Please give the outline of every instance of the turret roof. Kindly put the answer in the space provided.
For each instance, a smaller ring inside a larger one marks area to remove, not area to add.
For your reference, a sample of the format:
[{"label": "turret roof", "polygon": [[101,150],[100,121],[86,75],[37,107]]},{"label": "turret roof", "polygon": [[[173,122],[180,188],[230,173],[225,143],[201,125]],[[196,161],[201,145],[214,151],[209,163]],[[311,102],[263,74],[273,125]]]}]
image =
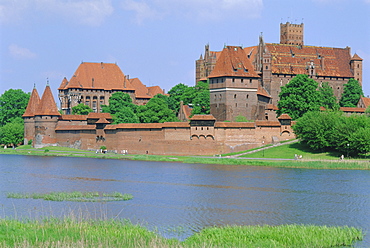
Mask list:
[{"label": "turret roof", "polygon": [[35,115],[51,115],[58,116],[62,115],[59,112],[53,96],[49,85],[47,85],[45,89],[38,107],[36,113],[35,111]]},{"label": "turret roof", "polygon": [[22,117],[33,117],[38,108],[40,102],[40,98],[38,93],[35,87],[34,88],[32,91],[27,107],[25,111],[25,112]]},{"label": "turret roof", "polygon": [[254,70],[251,62],[248,58],[243,48],[238,46],[226,46],[219,57],[215,66],[213,70],[209,76],[209,78],[228,76],[241,77],[259,77]]}]

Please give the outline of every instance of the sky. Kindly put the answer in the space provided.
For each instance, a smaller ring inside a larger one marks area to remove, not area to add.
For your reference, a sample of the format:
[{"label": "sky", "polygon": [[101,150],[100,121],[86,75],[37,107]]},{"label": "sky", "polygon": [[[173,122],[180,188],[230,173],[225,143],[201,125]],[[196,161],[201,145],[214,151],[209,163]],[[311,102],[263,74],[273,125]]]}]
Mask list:
[{"label": "sky", "polygon": [[349,45],[352,54],[357,53],[363,60],[363,88],[365,96],[370,95],[370,0],[144,0],[0,0],[0,94],[11,88],[31,92],[35,83],[40,96],[48,81],[56,98],[57,90],[64,77],[71,78],[81,62],[95,62],[116,63],[124,73],[132,78],[137,77],[147,86],[158,85],[167,91],[180,82],[193,87],[195,83],[195,62],[204,52],[204,46],[209,43],[211,51],[221,51],[225,45],[238,45],[246,47],[257,45],[261,32],[266,43],[280,43],[280,23],[288,22],[299,24],[304,22],[304,43],[308,45],[343,48]]}]

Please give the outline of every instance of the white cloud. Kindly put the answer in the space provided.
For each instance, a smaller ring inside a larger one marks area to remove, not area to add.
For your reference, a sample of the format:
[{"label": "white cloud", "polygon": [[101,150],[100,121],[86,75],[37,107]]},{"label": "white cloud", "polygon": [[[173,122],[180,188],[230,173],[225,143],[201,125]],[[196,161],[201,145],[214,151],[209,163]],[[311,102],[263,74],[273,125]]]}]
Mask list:
[{"label": "white cloud", "polygon": [[151,8],[147,3],[143,2],[139,2],[132,0],[125,0],[122,4],[123,9],[131,11],[133,11],[136,13],[135,18],[135,23],[136,21],[139,25],[140,24],[146,19],[156,19],[160,17],[158,12]]},{"label": "white cloud", "polygon": [[8,50],[11,56],[15,59],[32,59],[37,57],[37,55],[28,49],[26,48],[21,47],[15,44],[11,44],[8,48]]},{"label": "white cloud", "polygon": [[17,21],[23,18],[23,21],[26,21],[27,15],[34,16],[43,16],[60,18],[81,24],[94,26],[99,25],[103,22],[106,17],[112,14],[113,8],[111,4],[111,0],[79,0],[75,1],[65,0],[3,0],[0,4],[0,22],[5,23]]},{"label": "white cloud", "polygon": [[163,16],[179,16],[191,19],[204,20],[222,20],[226,18],[240,18],[245,19],[252,18],[256,18],[260,16],[263,8],[263,4],[262,0],[185,0],[129,0],[125,0],[122,7],[126,10],[130,10],[136,12],[136,19],[142,21],[145,19],[151,19]]}]

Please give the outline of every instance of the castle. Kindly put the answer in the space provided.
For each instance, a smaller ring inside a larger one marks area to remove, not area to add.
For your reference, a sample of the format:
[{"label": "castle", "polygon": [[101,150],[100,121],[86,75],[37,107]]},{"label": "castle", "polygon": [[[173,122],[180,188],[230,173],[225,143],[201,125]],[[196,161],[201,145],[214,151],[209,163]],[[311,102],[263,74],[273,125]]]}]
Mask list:
[{"label": "castle", "polygon": [[58,89],[59,93],[58,96],[60,101],[63,114],[72,114],[72,107],[82,103],[90,107],[93,111],[100,114],[102,105],[109,105],[108,102],[111,95],[116,92],[123,92],[129,94],[134,104],[139,105],[145,105],[155,94],[164,94],[163,90],[158,86],[147,87],[137,78],[130,79],[129,76],[124,75],[117,64],[109,63],[96,63],[82,62],[79,66],[74,74],[69,81],[65,77],[63,80]]},{"label": "castle", "polygon": [[[210,84],[211,115],[196,115],[188,119],[190,109],[183,105],[181,118],[185,122],[151,123],[125,123],[113,125],[110,114],[101,112],[100,106],[107,103],[112,93],[121,91],[129,94],[135,104],[144,104],[156,94],[164,92],[157,86],[148,88],[138,80],[125,76],[116,64],[96,63],[82,63],[70,80],[64,79],[59,88],[59,97],[63,114],[59,113],[49,85],[45,89],[41,98],[34,87],[29,102],[23,117],[25,128],[25,143],[31,140],[34,147],[39,148],[47,146],[62,146],[95,151],[104,145],[108,150],[119,153],[177,155],[210,155],[242,151],[266,144],[275,143],[295,137],[291,127],[294,123],[286,113],[277,118],[275,112],[281,85],[286,85],[296,74],[306,74],[320,83],[327,81],[334,90],[337,99],[343,93],[343,86],[351,77],[362,83],[362,59],[356,54],[351,56],[349,47],[343,48],[335,48],[307,46],[303,42],[303,24],[281,24],[280,44],[265,43],[261,35],[258,45],[253,47],[227,46],[220,52],[212,52],[206,44],[205,55],[196,61],[196,80],[208,80]],[[70,115],[71,108],[80,103],[88,105],[95,111],[87,115]],[[365,107],[370,106],[370,99],[361,97],[357,111],[363,112]],[[238,115],[244,116],[255,122],[233,122]],[[353,108],[346,108],[346,112],[352,112]]]},{"label": "castle", "polygon": [[237,116],[241,115],[250,120],[276,120],[277,103],[279,99],[280,87],[285,85],[298,74],[306,74],[319,83],[328,82],[333,89],[335,96],[340,99],[344,86],[350,78],[355,78],[362,86],[362,59],[356,54],[352,55],[349,47],[339,48],[312,46],[304,45],[304,24],[292,24],[288,22],[280,25],[280,44],[265,43],[261,34],[258,45],[249,47],[231,46],[225,46],[223,50],[218,52],[210,51],[209,45],[205,45],[205,53],[196,62],[196,82],[209,80],[211,95],[210,99],[211,113],[219,121],[227,120],[234,121]]},{"label": "castle", "polygon": [[124,123],[115,125],[111,124],[112,119],[109,113],[91,113],[87,115],[63,115],[59,113],[49,85],[47,85],[40,100],[36,87],[32,91],[29,103],[23,116],[25,128],[25,144],[31,139],[33,147],[38,148],[49,146],[60,146],[91,150],[96,150],[103,146],[112,151],[119,153],[150,154],[191,155],[211,155],[246,150],[266,144],[294,138],[291,127],[291,118],[287,115],[280,116],[278,121],[234,122],[219,122],[211,115],[197,115],[192,117],[189,122],[149,123]]}]

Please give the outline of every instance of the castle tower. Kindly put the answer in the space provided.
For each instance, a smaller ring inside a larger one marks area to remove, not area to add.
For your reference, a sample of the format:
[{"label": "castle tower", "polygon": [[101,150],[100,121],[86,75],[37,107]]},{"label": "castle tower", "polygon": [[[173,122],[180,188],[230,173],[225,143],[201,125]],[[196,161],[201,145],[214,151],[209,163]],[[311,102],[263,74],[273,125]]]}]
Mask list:
[{"label": "castle tower", "polygon": [[25,112],[22,116],[24,120],[24,144],[27,145],[29,140],[33,140],[35,135],[35,114],[38,108],[40,102],[40,98],[35,86],[34,86]]},{"label": "castle tower", "polygon": [[281,23],[280,26],[280,44],[298,45],[303,46],[304,44],[303,37],[304,39],[304,33],[303,31],[304,25],[303,23],[299,24],[292,24],[288,22],[286,22],[286,24]]},{"label": "castle tower", "polygon": [[58,122],[58,120],[61,115],[58,111],[58,109],[53,96],[49,85],[47,85],[45,89],[35,114],[35,133],[34,148],[41,148],[47,146],[56,146],[57,142],[55,130]]},{"label": "castle tower", "polygon": [[350,65],[351,69],[353,72],[354,79],[356,79],[362,87],[362,61],[363,59],[361,58],[355,53],[353,57],[351,58]]}]

